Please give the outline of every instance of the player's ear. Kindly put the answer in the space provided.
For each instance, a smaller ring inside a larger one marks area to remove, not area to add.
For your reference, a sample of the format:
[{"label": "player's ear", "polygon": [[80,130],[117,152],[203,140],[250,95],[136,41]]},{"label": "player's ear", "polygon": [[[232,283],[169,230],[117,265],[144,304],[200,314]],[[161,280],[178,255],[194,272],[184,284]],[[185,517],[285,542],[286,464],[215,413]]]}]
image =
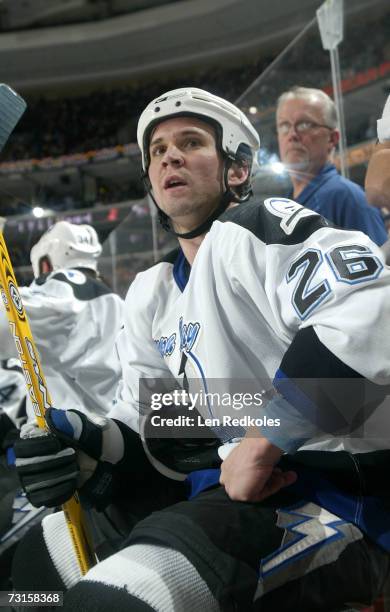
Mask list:
[{"label": "player's ear", "polygon": [[45,256],[40,259],[39,264],[39,271],[40,275],[49,273],[54,270],[53,269],[51,262],[49,258]]},{"label": "player's ear", "polygon": [[233,162],[231,166],[228,171],[228,182],[229,186],[234,187],[241,185],[248,179],[249,173],[249,165],[244,161],[239,163]]}]

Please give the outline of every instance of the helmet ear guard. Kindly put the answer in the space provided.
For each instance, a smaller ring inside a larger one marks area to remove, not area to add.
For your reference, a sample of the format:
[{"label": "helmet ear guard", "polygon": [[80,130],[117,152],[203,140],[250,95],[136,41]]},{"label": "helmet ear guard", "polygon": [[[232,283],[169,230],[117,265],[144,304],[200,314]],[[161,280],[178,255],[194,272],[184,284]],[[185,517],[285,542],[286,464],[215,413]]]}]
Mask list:
[{"label": "helmet ear guard", "polygon": [[39,277],[41,272],[40,267],[43,260],[47,259],[52,269],[55,270],[62,268],[76,268],[80,267],[97,271],[97,261],[102,251],[102,247],[100,243],[96,232],[92,226],[86,225],[78,225],[70,223],[66,221],[59,221],[46,231],[40,239],[31,249],[30,257],[35,278]]}]

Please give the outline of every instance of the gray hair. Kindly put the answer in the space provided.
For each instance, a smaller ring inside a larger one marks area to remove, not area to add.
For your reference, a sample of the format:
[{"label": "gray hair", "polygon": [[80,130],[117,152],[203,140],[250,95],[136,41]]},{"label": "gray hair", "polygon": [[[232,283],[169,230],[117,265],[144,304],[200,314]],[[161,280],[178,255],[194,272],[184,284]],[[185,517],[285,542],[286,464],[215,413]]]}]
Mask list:
[{"label": "gray hair", "polygon": [[321,104],[323,113],[324,121],[330,128],[337,128],[337,118],[336,107],[332,99],[322,90],[314,88],[308,88],[299,86],[295,86],[280,95],[277,101],[276,111],[278,111],[281,104],[290,99],[305,99],[314,101],[314,99],[318,100]]}]

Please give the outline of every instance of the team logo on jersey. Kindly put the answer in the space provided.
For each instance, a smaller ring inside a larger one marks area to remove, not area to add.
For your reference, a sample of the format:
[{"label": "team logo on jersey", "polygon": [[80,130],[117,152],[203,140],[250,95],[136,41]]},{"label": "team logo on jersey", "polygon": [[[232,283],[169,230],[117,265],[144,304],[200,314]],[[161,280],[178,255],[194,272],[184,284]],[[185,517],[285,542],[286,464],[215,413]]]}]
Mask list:
[{"label": "team logo on jersey", "polygon": [[[184,323],[183,317],[180,317],[179,324],[179,346],[180,352],[189,353],[194,347],[199,336],[201,326],[199,322],[192,322]],[[172,355],[176,347],[177,341],[177,333],[173,333],[168,336],[162,336],[154,341],[159,352],[162,357],[167,357]]]},{"label": "team logo on jersey", "polygon": [[200,323],[196,322],[192,322],[186,323],[183,322],[183,317],[181,317],[179,321],[180,351],[189,352],[192,350],[198,338],[200,330]]},{"label": "team logo on jersey", "polygon": [[268,211],[275,216],[281,218],[280,226],[283,231],[288,235],[292,234],[297,224],[302,218],[310,216],[319,216],[317,213],[302,206],[302,205],[287,198],[269,198],[264,201],[264,204]]},{"label": "team logo on jersey", "polygon": [[172,333],[169,337],[163,336],[161,338],[154,341],[158,350],[162,358],[172,355],[173,352],[176,346],[176,333]]},{"label": "team logo on jersey", "polygon": [[15,285],[12,281],[9,281],[8,285],[11,298],[14,305],[19,314],[23,315],[24,308],[23,310],[23,304],[19,293]]},{"label": "team logo on jersey", "polygon": [[362,538],[362,533],[358,527],[311,502],[277,510],[278,519],[276,525],[284,530],[284,536],[280,545],[273,553],[262,559],[260,569],[258,587],[255,596],[255,601],[263,595],[263,593],[279,587],[289,580],[302,577],[309,572],[329,563],[331,559],[337,559],[351,542]]}]

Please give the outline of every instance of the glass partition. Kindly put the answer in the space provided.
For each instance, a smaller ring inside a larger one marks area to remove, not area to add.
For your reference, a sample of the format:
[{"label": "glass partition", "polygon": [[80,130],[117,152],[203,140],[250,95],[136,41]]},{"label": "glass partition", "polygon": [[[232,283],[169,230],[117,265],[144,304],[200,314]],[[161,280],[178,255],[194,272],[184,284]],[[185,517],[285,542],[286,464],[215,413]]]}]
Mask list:
[{"label": "glass partition", "polygon": [[165,254],[178,245],[174,237],[164,231],[158,222],[155,206],[148,196],[144,199],[133,203],[129,209],[129,213],[121,223],[110,234],[103,246],[103,251],[99,266],[102,276],[120,296],[125,297],[130,284],[135,277],[137,273],[148,268]]},{"label": "glass partition", "polygon": [[[363,185],[365,169],[376,137],[376,120],[380,115],[387,96],[390,91],[390,8],[386,0],[373,1],[369,20],[360,16],[357,5],[351,0],[344,3],[343,27],[343,39],[337,47],[340,72],[340,85],[345,125],[346,146],[345,157],[346,175]],[[287,195],[290,187],[288,174],[280,162],[275,125],[276,101],[281,94],[295,85],[320,88],[334,98],[331,59],[329,51],[324,50],[316,15],[267,68],[235,102],[246,113],[260,134],[261,148],[258,161],[260,165],[255,172],[255,193],[260,196]],[[335,163],[340,168],[340,159],[336,150]]]},{"label": "glass partition", "polygon": [[[345,116],[346,150],[345,160],[350,178],[363,184],[366,166],[376,137],[376,120],[380,115],[390,87],[390,8],[387,0],[371,0],[369,19],[366,11],[360,15],[356,0],[344,0],[344,37],[338,48],[340,72],[340,85]],[[294,85],[321,88],[332,96],[333,92],[332,70],[329,51],[324,50],[315,12],[313,18],[268,67],[235,102],[248,116],[260,134],[261,146],[254,174],[254,190],[256,195],[261,198],[278,195],[288,196],[291,185],[286,168],[280,163],[275,125],[276,101],[281,94]],[[119,223],[106,240],[100,266],[104,277],[120,295],[124,295],[136,273],[148,267],[177,245],[175,238],[163,231],[158,222],[154,204],[146,199],[118,205],[122,212],[118,219]],[[99,229],[99,224],[95,222],[95,208],[89,221],[87,217],[79,222],[91,222]],[[26,268],[20,268],[20,275],[31,275]],[[66,217],[58,214],[55,220]],[[335,163],[339,165],[336,152]]]}]

